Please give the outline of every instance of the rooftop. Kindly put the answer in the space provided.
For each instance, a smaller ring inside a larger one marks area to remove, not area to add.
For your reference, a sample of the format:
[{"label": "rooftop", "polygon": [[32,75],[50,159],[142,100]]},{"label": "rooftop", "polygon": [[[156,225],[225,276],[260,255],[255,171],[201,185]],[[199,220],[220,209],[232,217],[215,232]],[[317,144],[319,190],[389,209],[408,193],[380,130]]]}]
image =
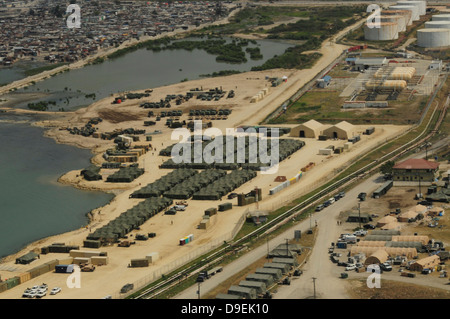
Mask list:
[{"label": "rooftop", "polygon": [[409,159],[395,165],[393,168],[396,169],[430,169],[434,170],[439,168],[439,163],[435,162],[433,162],[423,159]]}]

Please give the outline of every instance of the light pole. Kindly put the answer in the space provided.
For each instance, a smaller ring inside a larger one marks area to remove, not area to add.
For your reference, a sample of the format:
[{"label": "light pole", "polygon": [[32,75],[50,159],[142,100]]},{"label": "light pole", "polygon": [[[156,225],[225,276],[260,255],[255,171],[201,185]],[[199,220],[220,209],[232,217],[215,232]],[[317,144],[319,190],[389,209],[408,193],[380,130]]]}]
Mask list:
[{"label": "light pole", "polygon": [[315,280],[318,278],[313,277],[312,280],[313,278],[313,283],[314,295],[314,299],[316,299],[316,291]]}]

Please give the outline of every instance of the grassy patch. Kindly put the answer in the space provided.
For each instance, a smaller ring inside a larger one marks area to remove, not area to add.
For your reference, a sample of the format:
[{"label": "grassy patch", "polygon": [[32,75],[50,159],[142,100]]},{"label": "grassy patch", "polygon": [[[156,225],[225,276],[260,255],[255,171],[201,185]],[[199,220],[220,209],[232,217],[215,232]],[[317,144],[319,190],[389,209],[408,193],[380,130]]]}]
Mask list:
[{"label": "grassy patch", "polygon": [[450,298],[450,291],[442,289],[434,288],[407,283],[385,280],[381,279],[381,288],[368,288],[365,279],[363,280],[350,280],[352,288],[348,291],[352,298],[353,299],[446,299]]},{"label": "grassy patch", "polygon": [[44,66],[31,69],[25,71],[24,74],[27,76],[32,76],[43,72],[46,71],[52,70],[61,66],[69,64],[67,63],[54,63],[56,64],[52,64]]}]

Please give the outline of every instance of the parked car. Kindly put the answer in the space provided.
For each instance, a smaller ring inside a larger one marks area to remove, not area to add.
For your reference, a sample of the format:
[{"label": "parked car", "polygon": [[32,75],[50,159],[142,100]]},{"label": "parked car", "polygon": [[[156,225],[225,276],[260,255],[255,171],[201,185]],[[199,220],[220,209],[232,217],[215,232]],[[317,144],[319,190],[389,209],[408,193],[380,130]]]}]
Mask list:
[{"label": "parked car", "polygon": [[367,229],[374,229],[377,227],[371,224],[366,224],[362,226],[364,227],[362,228]]},{"label": "parked car", "polygon": [[55,295],[59,293],[60,291],[61,293],[61,288],[59,287],[55,287],[50,291],[50,295]]},{"label": "parked car", "polygon": [[340,198],[346,197],[345,196],[345,192],[341,191],[343,192],[339,192],[338,195]]},{"label": "parked car", "polygon": [[185,205],[175,205],[174,208],[175,210],[180,211],[185,211],[186,207]]},{"label": "parked car", "polygon": [[321,204],[317,206],[315,210],[316,211],[320,211],[324,209],[326,207],[322,204]]},{"label": "parked car", "polygon": [[331,205],[332,204],[335,202],[335,198],[333,197],[332,197],[328,199],[328,203],[329,201]]},{"label": "parked car", "polygon": [[236,193],[230,193],[227,198],[230,199],[232,199],[238,196],[238,194]]},{"label": "parked car", "polygon": [[356,265],[354,264],[348,264],[345,269],[346,269],[346,271],[356,270]]},{"label": "parked car", "polygon": [[331,205],[332,203],[328,200],[324,202],[323,205],[325,207],[327,207]]},{"label": "parked car", "polygon": [[355,231],[353,234],[356,236],[363,236],[367,235],[367,231],[365,230],[360,229],[360,230]]},{"label": "parked car", "polygon": [[392,271],[392,266],[388,263],[385,262],[385,263],[380,264],[380,268],[384,271]]},{"label": "parked car", "polygon": [[41,289],[37,290],[35,297],[37,298],[41,298],[45,296],[46,296],[47,292],[48,291],[44,289]]},{"label": "parked car", "polygon": [[362,192],[358,194],[358,199],[360,199],[360,201],[365,201],[367,194],[368,193]]}]

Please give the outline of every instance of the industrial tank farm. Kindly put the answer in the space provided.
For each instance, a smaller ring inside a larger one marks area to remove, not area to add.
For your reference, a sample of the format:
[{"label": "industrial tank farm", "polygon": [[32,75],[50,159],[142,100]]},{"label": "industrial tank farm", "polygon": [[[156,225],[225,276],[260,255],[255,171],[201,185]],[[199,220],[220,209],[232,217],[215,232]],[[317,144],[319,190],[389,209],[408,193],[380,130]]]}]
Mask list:
[{"label": "industrial tank farm", "polygon": [[450,29],[436,28],[426,28],[417,31],[417,43],[420,47],[429,48],[443,47],[450,46]]},{"label": "industrial tank farm", "polygon": [[450,21],[450,14],[436,14],[438,15],[433,15],[432,20],[433,21]]},{"label": "industrial tank farm", "polygon": [[425,28],[439,28],[450,29],[450,21],[429,21],[425,22]]},{"label": "industrial tank farm", "polygon": [[420,19],[419,9],[417,6],[409,5],[396,5],[388,7],[391,10],[407,10],[411,11],[412,16],[411,19],[412,21],[416,21]]},{"label": "industrial tank farm", "polygon": [[398,0],[397,5],[416,6],[418,9],[419,15],[425,15],[426,13],[426,1],[399,1]]},{"label": "industrial tank farm", "polygon": [[408,26],[412,24],[412,12],[409,10],[383,10],[381,14],[383,15],[381,16],[395,15],[399,15],[404,17],[406,25]]},{"label": "industrial tank farm", "polygon": [[382,23],[387,22],[396,23],[397,25],[397,32],[402,32],[406,31],[407,21],[405,16],[401,15],[383,15],[381,16],[380,17],[380,22]]},{"label": "industrial tank farm", "polygon": [[379,28],[375,27],[371,28],[366,24],[364,28],[365,39],[367,40],[374,41],[386,41],[398,39],[398,24],[393,22],[381,22]]}]

